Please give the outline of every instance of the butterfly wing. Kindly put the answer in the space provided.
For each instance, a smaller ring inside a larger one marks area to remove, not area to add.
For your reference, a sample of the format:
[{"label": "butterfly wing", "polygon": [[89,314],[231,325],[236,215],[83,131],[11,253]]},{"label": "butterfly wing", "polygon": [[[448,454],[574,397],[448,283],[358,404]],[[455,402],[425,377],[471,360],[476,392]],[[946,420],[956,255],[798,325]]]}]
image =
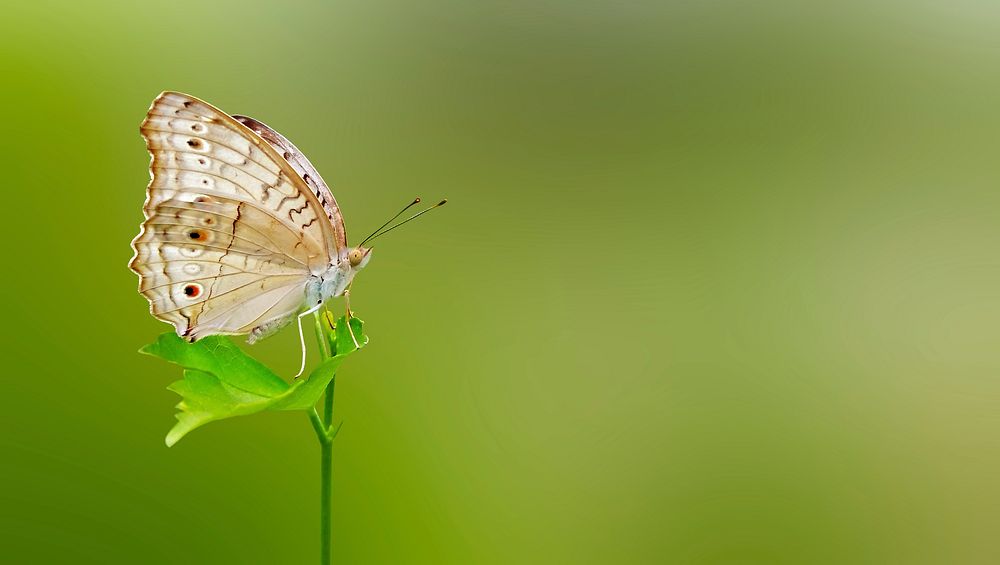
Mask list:
[{"label": "butterfly wing", "polygon": [[313,191],[323,207],[334,230],[338,252],[345,251],[347,247],[346,231],[342,214],[330,188],[322,178],[316,169],[300,150],[282,135],[265,124],[251,117],[240,115],[232,115],[234,119],[244,125],[270,144],[290,165]]},{"label": "butterfly wing", "polygon": [[298,312],[305,301],[307,285],[312,276],[323,272],[338,257],[336,234],[316,196],[299,175],[268,143],[220,110],[191,96],[167,91],[155,99],[140,129],[152,158],[142,228],[133,243],[135,254],[129,267],[140,276],[140,291],[150,302],[152,315],[175,326],[178,334],[193,340],[210,334],[243,334],[264,326],[273,327]]}]

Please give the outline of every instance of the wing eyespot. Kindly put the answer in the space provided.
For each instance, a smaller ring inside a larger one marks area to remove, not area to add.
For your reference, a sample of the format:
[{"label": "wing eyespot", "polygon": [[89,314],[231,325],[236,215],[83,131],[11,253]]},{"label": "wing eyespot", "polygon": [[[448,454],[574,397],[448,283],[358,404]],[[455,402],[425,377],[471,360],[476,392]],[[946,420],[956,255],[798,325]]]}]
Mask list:
[{"label": "wing eyespot", "polygon": [[188,283],[183,287],[182,291],[185,297],[192,300],[198,298],[202,294],[203,290],[202,284],[194,283]]},{"label": "wing eyespot", "polygon": [[186,145],[190,148],[195,151],[202,152],[206,152],[210,149],[209,145],[200,139],[196,138],[190,138],[186,141]]},{"label": "wing eyespot", "polygon": [[194,258],[200,256],[204,252],[200,248],[188,246],[180,247],[180,253],[187,257]]},{"label": "wing eyespot", "polygon": [[[188,238],[192,241],[197,242],[200,244],[210,244],[215,239],[214,236],[215,232],[213,232],[198,228],[194,228],[192,229],[188,229],[186,233]],[[200,221],[207,226],[213,222],[205,222],[206,219],[212,219],[203,217]]]}]

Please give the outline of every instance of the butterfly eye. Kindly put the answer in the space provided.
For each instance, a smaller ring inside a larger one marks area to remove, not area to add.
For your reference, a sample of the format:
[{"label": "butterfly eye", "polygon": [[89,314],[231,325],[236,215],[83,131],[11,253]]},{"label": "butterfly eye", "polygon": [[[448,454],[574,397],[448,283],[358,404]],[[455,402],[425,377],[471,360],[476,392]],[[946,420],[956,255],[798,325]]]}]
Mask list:
[{"label": "butterfly eye", "polygon": [[188,235],[189,235],[190,239],[195,240],[202,240],[206,238],[206,235],[204,231],[195,229],[197,230],[191,230]]},{"label": "butterfly eye", "polygon": [[362,261],[362,255],[359,249],[354,249],[350,251],[348,256],[351,266],[357,266]]},{"label": "butterfly eye", "polygon": [[184,295],[192,299],[197,298],[202,292],[202,288],[200,284],[192,283],[184,286],[183,291]]}]

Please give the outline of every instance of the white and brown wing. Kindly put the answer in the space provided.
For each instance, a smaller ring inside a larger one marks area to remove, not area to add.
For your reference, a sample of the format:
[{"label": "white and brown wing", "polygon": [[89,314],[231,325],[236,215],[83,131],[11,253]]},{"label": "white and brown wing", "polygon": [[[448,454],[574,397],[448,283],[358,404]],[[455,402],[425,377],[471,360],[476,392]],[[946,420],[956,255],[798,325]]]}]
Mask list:
[{"label": "white and brown wing", "polygon": [[289,164],[299,175],[315,194],[323,207],[333,228],[338,252],[346,250],[347,246],[346,230],[342,214],[329,186],[322,178],[316,169],[300,150],[285,137],[259,120],[244,115],[232,115],[234,119],[244,125],[270,144]]},{"label": "white and brown wing", "polygon": [[152,315],[174,325],[179,335],[193,340],[210,334],[243,334],[264,326],[279,324],[299,311],[305,299],[305,286],[311,276],[324,271],[339,251],[336,234],[316,196],[299,175],[269,144],[225,113],[192,96],[166,91],[155,99],[140,129],[151,155],[151,179],[144,208],[145,221],[133,244],[135,254],[129,267],[140,276],[140,291],[150,302]]}]

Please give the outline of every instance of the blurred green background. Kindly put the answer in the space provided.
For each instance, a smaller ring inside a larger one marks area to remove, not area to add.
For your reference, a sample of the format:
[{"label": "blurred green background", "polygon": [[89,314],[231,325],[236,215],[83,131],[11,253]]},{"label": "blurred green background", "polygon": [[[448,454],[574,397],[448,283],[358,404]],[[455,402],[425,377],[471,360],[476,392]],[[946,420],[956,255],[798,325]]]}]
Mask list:
[{"label": "blurred green background", "polygon": [[[6,4],[0,24],[0,139],[4,190],[3,377],[0,447],[0,560],[12,563],[313,563],[318,552],[318,445],[304,413],[271,413],[211,424],[169,449],[162,444],[178,398],[164,387],[181,376],[177,368],[135,352],[169,327],[151,318],[127,264],[141,217],[148,160],[137,126],[161,89],[180,90],[271,124],[302,148],[334,188],[355,242],[415,195],[450,198],[449,206],[381,241],[351,300],[373,341],[339,373],[336,409],[346,422],[334,449],[334,552],[338,563],[594,563],[983,564],[1000,562],[1000,388],[997,320],[1000,316],[1000,9],[992,2],[853,2],[821,7],[796,3],[686,2],[269,2],[70,3],[38,0]],[[290,329],[250,350],[285,375],[298,368],[297,335]]]}]

